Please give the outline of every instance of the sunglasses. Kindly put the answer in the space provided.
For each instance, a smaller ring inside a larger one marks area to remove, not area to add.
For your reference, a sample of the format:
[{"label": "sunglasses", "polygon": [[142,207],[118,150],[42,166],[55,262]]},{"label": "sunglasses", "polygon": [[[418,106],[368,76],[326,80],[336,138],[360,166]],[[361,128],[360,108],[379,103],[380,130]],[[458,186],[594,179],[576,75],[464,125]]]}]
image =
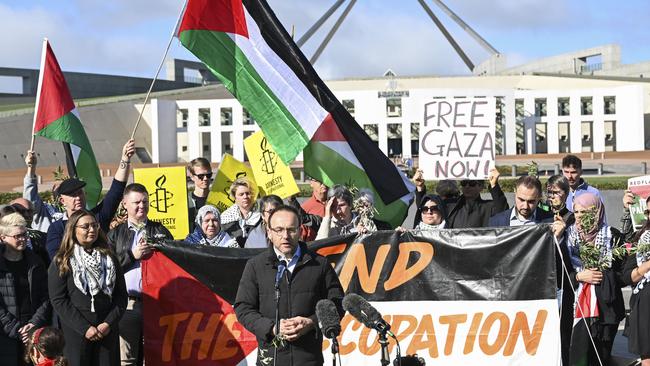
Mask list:
[{"label": "sunglasses", "polygon": [[212,178],[213,174],[211,171],[210,173],[200,174],[195,174],[196,178],[197,176],[199,180],[204,180],[205,178],[210,179]]},{"label": "sunglasses", "polygon": [[469,180],[464,180],[460,182],[460,185],[463,187],[467,187],[467,186],[471,187],[482,186],[483,184],[483,182],[481,181]]},{"label": "sunglasses", "polygon": [[431,213],[438,212],[440,211],[438,207],[439,206],[424,206],[422,207],[421,208],[421,212],[424,213]]}]

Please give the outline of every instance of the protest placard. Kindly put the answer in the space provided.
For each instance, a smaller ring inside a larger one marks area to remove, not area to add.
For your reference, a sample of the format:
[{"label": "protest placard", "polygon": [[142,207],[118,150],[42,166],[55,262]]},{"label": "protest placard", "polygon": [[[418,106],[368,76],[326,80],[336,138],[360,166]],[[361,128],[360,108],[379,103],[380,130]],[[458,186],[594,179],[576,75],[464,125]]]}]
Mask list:
[{"label": "protest placard", "polygon": [[188,200],[186,178],[186,171],[184,167],[168,167],[164,168],[150,168],[134,169],[134,181],[145,186],[149,194],[149,199],[150,207],[148,215],[148,219],[163,224],[168,229],[175,239],[180,240],[184,239],[189,233]]},{"label": "protest placard", "polygon": [[223,156],[215,179],[211,187],[210,193],[207,198],[207,203],[215,206],[222,212],[235,203],[234,198],[230,196],[230,187],[233,181],[239,178],[246,178],[251,182],[252,199],[256,200],[259,190],[255,181],[253,173],[250,167],[234,158],[232,155],[226,153]]},{"label": "protest placard", "polygon": [[639,229],[644,223],[646,219],[644,212],[646,208],[646,200],[650,195],[650,174],[645,176],[635,177],[628,179],[628,188],[635,196],[635,203],[629,206],[630,214],[635,230]]},{"label": "protest placard", "polygon": [[490,169],[494,167],[495,151],[495,137],[496,103],[494,98],[456,98],[448,97],[434,100],[424,105],[424,116],[420,130],[421,137],[419,155],[419,165],[423,170],[425,179],[486,179]]},{"label": "protest placard", "polygon": [[261,191],[266,195],[275,194],[283,199],[300,192],[289,167],[281,161],[267,140],[262,131],[258,131],[244,140],[244,146],[248,156],[255,179]]}]

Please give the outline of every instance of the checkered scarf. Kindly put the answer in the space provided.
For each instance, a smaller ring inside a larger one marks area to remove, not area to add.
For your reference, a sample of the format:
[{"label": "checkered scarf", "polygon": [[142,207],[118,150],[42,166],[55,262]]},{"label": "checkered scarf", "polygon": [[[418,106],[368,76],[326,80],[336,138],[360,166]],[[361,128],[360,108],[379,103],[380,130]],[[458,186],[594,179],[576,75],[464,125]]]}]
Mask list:
[{"label": "checkered scarf", "polygon": [[75,245],[73,255],[70,259],[70,265],[72,269],[73,278],[75,286],[84,294],[94,296],[101,291],[110,297],[114,288],[116,276],[116,271],[114,263],[110,256],[102,255],[98,250],[93,249],[89,252],[79,245]]}]

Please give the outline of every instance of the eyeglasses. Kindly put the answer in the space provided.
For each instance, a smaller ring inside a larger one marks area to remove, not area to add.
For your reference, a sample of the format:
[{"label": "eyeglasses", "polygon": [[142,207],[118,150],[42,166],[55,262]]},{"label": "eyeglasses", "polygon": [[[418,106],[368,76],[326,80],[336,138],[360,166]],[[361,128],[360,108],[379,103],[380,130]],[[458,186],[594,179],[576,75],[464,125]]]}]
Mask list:
[{"label": "eyeglasses", "polygon": [[289,235],[293,236],[294,235],[298,232],[298,228],[294,227],[285,228],[277,227],[275,228],[271,228],[270,230],[279,236],[283,234],[285,232]]},{"label": "eyeglasses", "polygon": [[86,232],[90,231],[91,227],[94,230],[98,230],[100,226],[99,223],[95,222],[95,223],[80,225],[74,226]]},{"label": "eyeglasses", "polygon": [[562,194],[564,192],[560,190],[548,190],[547,192],[549,196],[558,196]]},{"label": "eyeglasses", "polygon": [[195,175],[199,180],[210,179],[212,178],[213,174],[211,171],[210,173],[200,174],[195,174]]},{"label": "eyeglasses", "polygon": [[421,208],[421,212],[424,213],[431,213],[438,212],[441,210],[437,207],[439,206],[424,206],[422,207]]},{"label": "eyeglasses", "polygon": [[7,235],[5,236],[10,237],[14,239],[15,240],[26,240],[29,236],[27,232],[23,232],[18,234],[12,235]]},{"label": "eyeglasses", "polygon": [[467,186],[471,187],[482,186],[483,184],[483,182],[482,181],[470,180],[464,180],[460,182],[460,185],[463,187],[467,187]]}]

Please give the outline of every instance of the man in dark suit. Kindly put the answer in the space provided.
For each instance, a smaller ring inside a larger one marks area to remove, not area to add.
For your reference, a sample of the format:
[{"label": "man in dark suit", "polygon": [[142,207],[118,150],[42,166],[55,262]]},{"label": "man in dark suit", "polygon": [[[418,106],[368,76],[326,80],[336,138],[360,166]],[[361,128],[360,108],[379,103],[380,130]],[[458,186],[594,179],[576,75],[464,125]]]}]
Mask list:
[{"label": "man in dark suit", "polygon": [[538,206],[539,202],[542,197],[542,188],[541,183],[537,177],[531,176],[522,176],[515,182],[515,204],[513,208],[498,213],[490,218],[488,226],[492,227],[507,226],[518,226],[531,225],[541,223],[551,223],[554,221],[552,213],[543,210]]}]

